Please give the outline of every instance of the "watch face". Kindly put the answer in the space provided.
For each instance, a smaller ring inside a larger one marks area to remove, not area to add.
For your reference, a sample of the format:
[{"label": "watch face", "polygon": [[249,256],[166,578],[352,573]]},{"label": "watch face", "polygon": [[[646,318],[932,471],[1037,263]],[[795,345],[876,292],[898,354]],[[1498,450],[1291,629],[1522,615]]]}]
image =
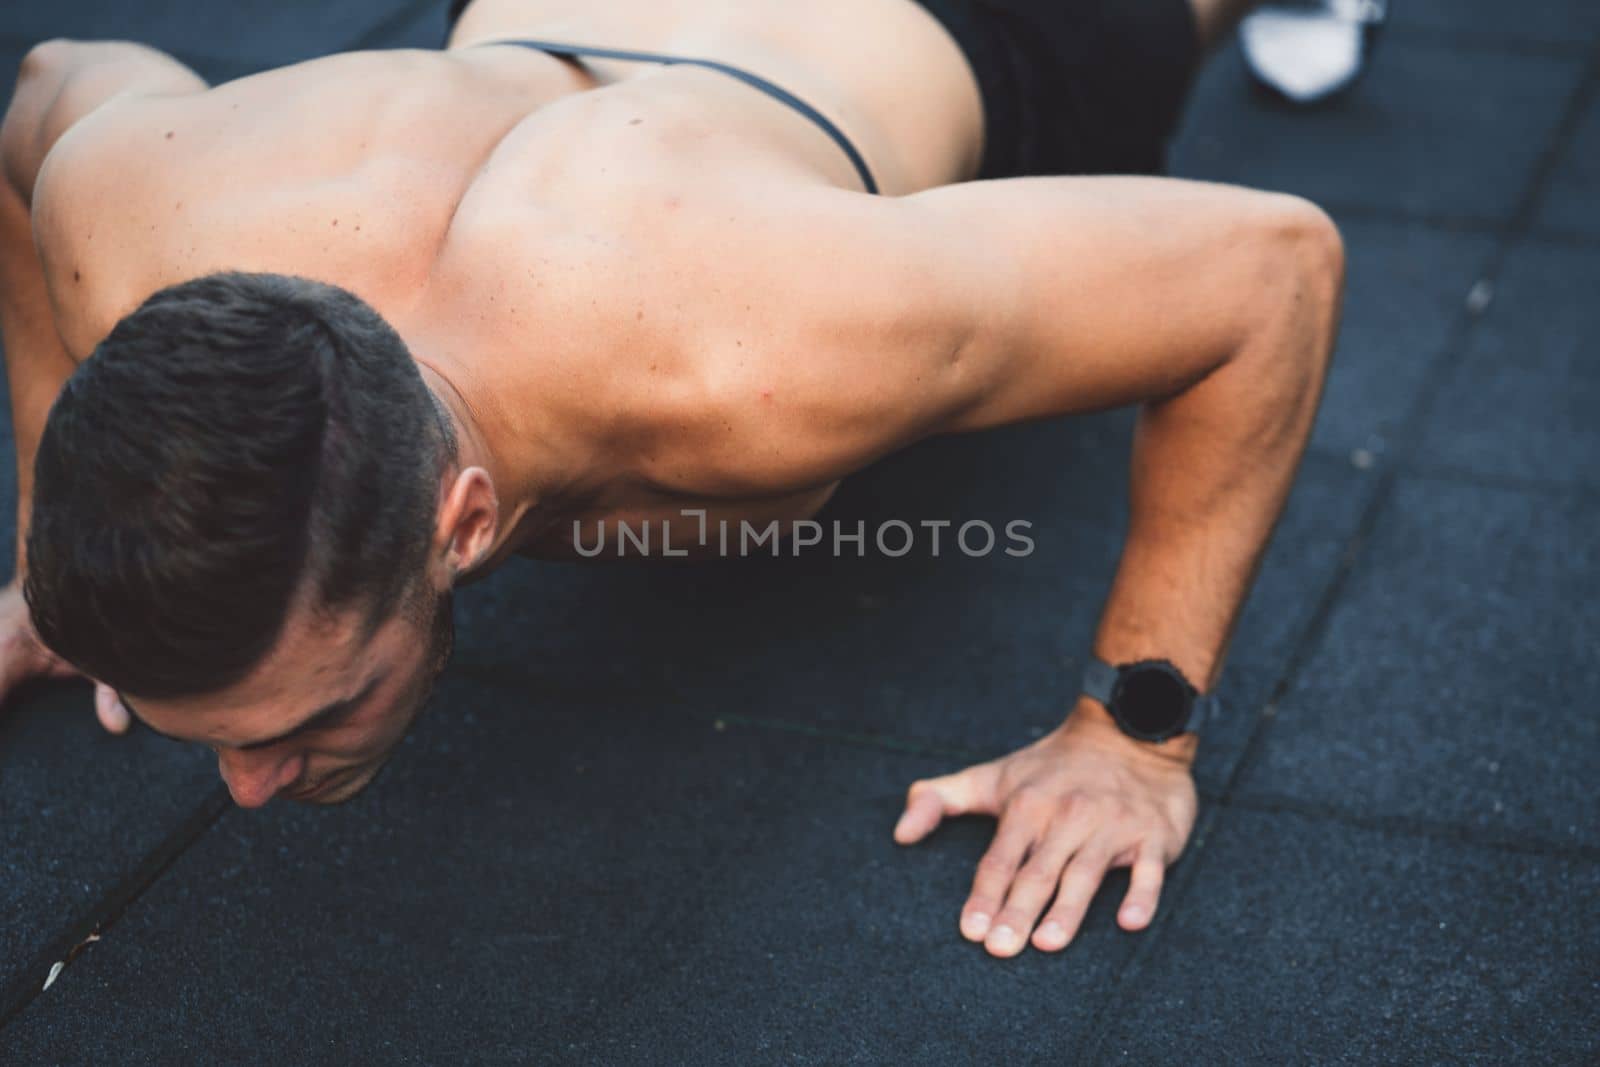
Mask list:
[{"label": "watch face", "polygon": [[1113,697],[1116,713],[1128,731],[1138,736],[1159,739],[1172,735],[1185,722],[1192,699],[1190,687],[1176,669],[1164,663],[1142,663],[1121,671]]}]

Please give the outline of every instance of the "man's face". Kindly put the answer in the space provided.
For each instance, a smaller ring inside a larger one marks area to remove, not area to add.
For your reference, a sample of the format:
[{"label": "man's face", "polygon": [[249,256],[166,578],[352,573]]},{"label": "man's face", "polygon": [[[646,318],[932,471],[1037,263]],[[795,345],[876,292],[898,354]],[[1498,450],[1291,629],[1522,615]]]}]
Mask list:
[{"label": "man's face", "polygon": [[208,745],[218,754],[219,771],[238,805],[257,808],[275,796],[326,804],[347,800],[371,782],[422,707],[451,650],[453,628],[450,596],[430,599],[422,611],[396,611],[365,640],[358,611],[329,620],[304,611],[292,615],[282,636],[266,658],[240,683],[219,692],[162,701],[124,695],[129,710],[158,733]]}]

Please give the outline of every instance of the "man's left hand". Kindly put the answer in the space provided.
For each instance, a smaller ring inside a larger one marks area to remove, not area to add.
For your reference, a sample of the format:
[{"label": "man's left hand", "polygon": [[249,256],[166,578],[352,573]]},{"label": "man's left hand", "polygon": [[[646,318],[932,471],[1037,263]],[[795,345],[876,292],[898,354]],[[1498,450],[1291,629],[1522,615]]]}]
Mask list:
[{"label": "man's left hand", "polygon": [[1193,827],[1198,803],[1190,770],[1198,738],[1188,733],[1158,745],[1127,738],[1099,705],[1083,699],[1060,728],[1013,754],[950,775],[914,782],[893,836],[905,846],[923,839],[946,815],[983,814],[999,816],[995,839],[979,864],[973,890],[961,913],[960,932],[998,957],[1016,956],[1028,940],[1039,950],[1059,951],[1073,939],[1089,904],[1108,869],[1132,866],[1130,885],[1119,912],[1119,925],[1130,932],[1144,928],[1154,916],[1167,865],[1179,856]]}]

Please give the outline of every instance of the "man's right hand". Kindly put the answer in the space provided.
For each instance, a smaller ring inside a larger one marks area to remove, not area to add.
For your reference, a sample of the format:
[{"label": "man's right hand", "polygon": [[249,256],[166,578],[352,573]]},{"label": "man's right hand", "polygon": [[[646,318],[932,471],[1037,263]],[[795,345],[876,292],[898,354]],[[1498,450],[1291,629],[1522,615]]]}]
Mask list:
[{"label": "man's right hand", "polygon": [[[34,629],[20,586],[14,582],[0,590],[0,701],[7,699],[19,685],[34,679],[51,678],[67,679],[82,677],[81,673],[48,650],[40,641]],[[96,682],[95,703],[97,717],[104,728],[115,735],[128,731],[131,719],[114,690]]]}]

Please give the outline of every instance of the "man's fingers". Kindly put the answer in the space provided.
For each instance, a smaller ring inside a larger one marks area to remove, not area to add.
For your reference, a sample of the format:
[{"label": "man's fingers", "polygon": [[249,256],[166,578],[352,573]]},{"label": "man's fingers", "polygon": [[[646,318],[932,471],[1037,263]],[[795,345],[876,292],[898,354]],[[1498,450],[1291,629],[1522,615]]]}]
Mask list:
[{"label": "man's fingers", "polygon": [[114,690],[107,686],[97,683],[95,693],[96,712],[101,725],[109,732],[115,734],[125,734],[129,728],[131,719],[129,713]]},{"label": "man's fingers", "polygon": [[986,763],[952,775],[917,781],[909,789],[906,808],[894,830],[895,841],[903,845],[916,843],[933,830],[945,817],[973,813],[993,813],[993,770]]},{"label": "man's fingers", "polygon": [[1004,904],[986,940],[986,947],[994,956],[1009,957],[1021,951],[1039,916],[1057,890],[1065,865],[1095,827],[1085,821],[1069,819],[1051,830],[1018,872],[1011,885]]},{"label": "man's fingers", "polygon": [[1055,951],[1065,947],[1076,934],[1089,904],[1102,881],[1111,856],[1111,850],[1098,842],[1092,841],[1081,849],[1065,868],[1054,903],[1035,933],[1033,941],[1035,947],[1045,951]]},{"label": "man's fingers", "polygon": [[1153,843],[1148,842],[1141,847],[1132,867],[1129,889],[1119,911],[1118,922],[1126,930],[1133,931],[1143,929],[1150,921],[1156,909],[1165,874],[1165,862],[1159,847]]},{"label": "man's fingers", "polygon": [[[988,850],[979,862],[972,892],[962,910],[960,928],[963,935],[973,941],[983,941],[991,936],[991,927],[1029,847],[1034,841],[1041,827],[1016,809],[1009,809],[1002,817],[996,834]],[[1008,938],[996,929],[994,939],[999,943],[1008,943]],[[1026,934],[1012,931],[1012,936],[1019,941]]]}]

